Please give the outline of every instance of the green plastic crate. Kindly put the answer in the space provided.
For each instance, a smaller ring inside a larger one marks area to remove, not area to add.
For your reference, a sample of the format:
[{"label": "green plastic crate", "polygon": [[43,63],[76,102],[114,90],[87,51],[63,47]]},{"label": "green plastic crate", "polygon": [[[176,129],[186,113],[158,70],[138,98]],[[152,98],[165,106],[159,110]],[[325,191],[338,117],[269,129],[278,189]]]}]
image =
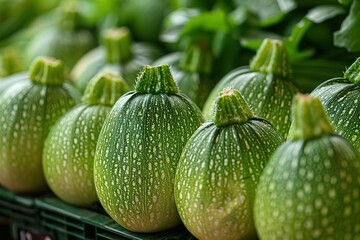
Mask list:
[{"label": "green plastic crate", "polygon": [[46,240],[53,240],[53,237],[45,231],[42,227],[40,219],[39,211],[35,205],[35,201],[36,197],[16,194],[0,187],[0,231],[0,235],[2,239],[10,239],[10,235],[13,240],[23,240],[31,239],[35,240],[39,239]]},{"label": "green plastic crate", "polygon": [[186,229],[183,225],[176,228],[163,232],[148,234],[135,233],[123,228],[102,211],[77,207],[67,204],[55,197],[36,198],[36,205],[40,211],[41,224],[45,230],[53,235],[55,240],[68,240],[77,239],[102,240],[119,239],[150,240],[155,239],[172,240],[186,240],[195,239]]}]

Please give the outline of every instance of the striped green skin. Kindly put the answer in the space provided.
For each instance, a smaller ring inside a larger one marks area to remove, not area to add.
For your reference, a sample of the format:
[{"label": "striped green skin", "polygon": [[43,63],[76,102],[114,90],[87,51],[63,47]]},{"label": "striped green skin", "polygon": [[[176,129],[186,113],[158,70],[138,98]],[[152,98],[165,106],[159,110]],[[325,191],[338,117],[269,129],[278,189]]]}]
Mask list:
[{"label": "striped green skin", "polygon": [[321,101],[330,120],[335,128],[336,132],[344,137],[352,143],[354,147],[360,150],[360,120],[359,122],[360,107],[359,103],[360,85],[349,82],[349,80],[342,78],[333,78],[321,84],[311,92],[311,95],[319,98]]},{"label": "striped green skin", "polygon": [[17,82],[25,80],[29,79],[28,78],[28,72],[26,71],[18,73],[0,79],[0,94],[12,85],[16,83]]},{"label": "striped green skin", "polygon": [[188,230],[195,236],[200,239],[255,239],[256,235],[252,213],[255,191],[261,173],[272,153],[283,141],[282,136],[270,123],[263,119],[253,118],[245,122],[218,128],[213,122],[206,122],[195,132],[186,145],[179,161],[175,179],[175,201],[182,220]]},{"label": "striped green skin", "polygon": [[108,113],[109,113],[112,107],[103,105],[90,105],[82,104],[76,106],[62,117],[52,128],[45,142],[43,160],[43,167],[46,180],[50,188],[60,199],[71,204],[82,206],[89,206],[98,200],[93,179],[93,164],[98,137],[102,126]]},{"label": "striped green skin", "polygon": [[174,180],[176,168],[182,149],[192,134],[203,122],[201,111],[185,96],[181,94],[141,94],[133,91],[122,96],[115,105],[105,121],[99,138],[95,156],[94,169],[94,175],[95,185],[100,202],[109,215],[122,226],[132,231],[139,232],[154,232],[168,229],[177,225],[181,222],[175,206],[173,191],[174,191]]},{"label": "striped green skin", "polygon": [[107,70],[111,70],[118,74],[121,74],[122,76],[128,84],[130,88],[134,87],[135,80],[138,73],[143,66],[149,64],[156,58],[161,54],[158,49],[151,45],[142,43],[134,43],[132,47],[133,47],[133,58],[124,64],[113,64],[107,63],[105,53],[104,47],[98,47],[92,50],[83,56],[74,67],[70,74],[73,81],[80,92],[84,92],[85,89],[90,80],[99,72]]},{"label": "striped green skin", "polygon": [[52,125],[73,106],[80,101],[80,94],[71,86],[65,83],[63,87],[55,86],[48,86],[39,84],[35,84],[28,80],[24,80],[14,84],[0,95],[0,110],[1,114],[0,119],[0,183],[7,189],[17,192],[25,192],[30,193],[43,191],[48,188],[44,177],[42,166],[42,156],[44,141]]},{"label": "striped green skin", "polygon": [[322,239],[326,240],[351,239],[360,239],[360,223],[359,219],[360,209],[360,196],[359,163],[360,157],[357,151],[342,137],[335,135],[306,140],[290,141],[285,142],[273,155],[266,167],[258,185],[255,201],[254,213],[256,226],[260,239],[266,240],[271,239]]},{"label": "striped green skin", "polygon": [[96,46],[96,40],[90,31],[86,30],[81,30],[71,31],[54,28],[50,29],[46,29],[35,36],[29,43],[27,47],[27,56],[29,63],[33,61],[36,57],[41,56],[50,56],[62,60],[69,70],[71,70],[79,60],[85,54],[89,51]]},{"label": "striped green skin", "polygon": [[204,118],[206,119],[210,119],[213,111],[213,103],[221,90],[226,87],[231,87],[239,91],[246,101],[247,101],[255,115],[267,119],[281,132],[284,137],[286,137],[291,123],[290,115],[293,96],[297,93],[297,89],[291,81],[283,79],[275,75],[258,72],[253,72],[247,67],[241,67],[232,71],[221,79],[212,91],[205,103],[203,110]]}]

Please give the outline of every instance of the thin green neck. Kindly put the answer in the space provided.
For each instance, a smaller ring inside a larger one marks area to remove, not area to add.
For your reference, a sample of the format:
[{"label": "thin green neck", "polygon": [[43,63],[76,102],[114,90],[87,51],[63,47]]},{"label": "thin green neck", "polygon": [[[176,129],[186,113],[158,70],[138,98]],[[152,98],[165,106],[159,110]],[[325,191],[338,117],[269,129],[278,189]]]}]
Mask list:
[{"label": "thin green neck", "polygon": [[119,63],[124,63],[131,59],[133,55],[132,48],[132,41],[129,29],[122,27],[123,28],[109,29],[105,30],[102,34],[103,44],[105,51],[106,58],[107,62],[114,64]]},{"label": "thin green neck", "polygon": [[145,94],[149,93],[154,94],[173,94],[178,93],[178,89],[171,74],[170,70],[169,65],[164,64],[159,66],[145,66],[139,75],[135,84],[135,90],[140,93],[145,93]]},{"label": "thin green neck", "polygon": [[358,58],[357,58],[355,62],[348,68],[344,74],[344,78],[345,78],[354,83],[355,84],[359,84],[360,82],[360,57]]},{"label": "thin green neck", "polygon": [[220,127],[228,125],[242,123],[247,121],[254,116],[246,101],[243,98],[238,90],[230,88],[224,88],[220,93],[214,104],[215,104],[213,117],[213,121],[216,126]]},{"label": "thin green neck", "polygon": [[64,83],[65,79],[65,69],[63,64],[61,60],[56,59],[49,57],[37,57],[32,63],[29,72],[29,79],[35,83],[47,85],[61,85]]},{"label": "thin green neck", "polygon": [[329,135],[334,133],[334,128],[330,121],[320,100],[316,97],[304,94],[297,94],[294,99],[292,108],[292,123],[289,131],[288,140],[303,140],[321,137],[322,136]]},{"label": "thin green neck", "polygon": [[81,101],[88,105],[100,105],[113,106],[118,99],[125,93],[130,90],[127,83],[117,74],[110,72],[101,72],[93,78],[91,80],[87,86],[85,90],[84,94]]},{"label": "thin green neck", "polygon": [[281,41],[272,39],[264,39],[260,47],[252,61],[250,63],[250,69],[255,72],[261,72],[265,73],[272,74],[285,78],[290,78],[291,73],[291,69],[286,49]]},{"label": "thin green neck", "polygon": [[182,57],[180,61],[180,65],[181,69],[186,70],[184,71],[192,72],[208,74],[211,72],[213,61],[213,57],[211,53],[211,52],[204,48],[202,48],[198,46],[192,46],[184,52]]}]

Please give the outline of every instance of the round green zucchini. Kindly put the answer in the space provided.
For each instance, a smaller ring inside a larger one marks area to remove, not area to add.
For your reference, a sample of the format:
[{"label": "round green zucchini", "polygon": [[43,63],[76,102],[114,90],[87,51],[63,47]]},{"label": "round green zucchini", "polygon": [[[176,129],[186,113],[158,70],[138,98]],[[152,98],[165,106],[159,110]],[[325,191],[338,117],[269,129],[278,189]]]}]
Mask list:
[{"label": "round green zucchini", "polygon": [[122,76],[132,90],[134,87],[136,76],[143,66],[149,64],[160,55],[160,51],[153,45],[148,43],[140,42],[132,43],[130,32],[125,26],[120,28],[116,28],[104,30],[101,35],[102,41],[102,45],[92,50],[83,56],[78,62],[70,74],[72,79],[77,87],[83,93],[86,87],[86,86],[91,78],[95,76],[99,71],[110,70],[122,75]]},{"label": "round green zucchini", "polygon": [[360,151],[360,121],[359,117],[360,111],[359,99],[360,93],[360,58],[358,58],[345,72],[343,77],[337,77],[328,80],[316,87],[310,94],[320,99],[331,122],[335,128],[336,132],[346,138]]},{"label": "round green zucchini", "polygon": [[335,133],[331,124],[319,99],[309,95],[298,94],[294,100],[292,122],[287,141],[280,146],[271,157],[262,174],[256,191],[254,213],[256,228],[260,239],[266,240],[272,239],[360,239],[360,205],[359,201],[360,193],[360,156],[358,151],[343,137]]},{"label": "round green zucchini", "polygon": [[109,72],[102,72],[92,79],[86,89],[81,103],[74,107],[61,118],[52,128],[45,142],[43,160],[43,167],[46,180],[50,188],[59,198],[68,203],[80,206],[90,206],[98,200],[93,179],[93,164],[96,146],[99,134],[104,121],[111,109],[113,105],[121,95],[128,91],[128,86],[119,76]]},{"label": "round green zucchini", "polygon": [[114,220],[127,229],[137,232],[155,232],[171,228],[181,223],[174,201],[174,180],[176,168],[182,149],[194,131],[200,126],[203,121],[200,109],[186,96],[178,92],[177,87],[173,79],[168,64],[154,67],[145,66],[139,76],[134,90],[123,95],[114,106],[107,118],[100,133],[95,155],[94,170],[94,182],[100,202],[106,211]]},{"label": "round green zucchini", "polygon": [[0,94],[0,135],[0,184],[13,192],[30,193],[44,191],[48,189],[44,176],[42,166],[42,157],[44,141],[52,125],[64,114],[80,100],[80,94],[75,88],[64,82],[65,71],[62,61],[47,57],[36,58],[29,71],[28,78],[17,81],[10,86]]},{"label": "round green zucchini", "polygon": [[205,119],[210,119],[213,109],[212,105],[218,94],[224,87],[231,87],[237,89],[248,103],[256,116],[262,117],[268,120],[286,137],[290,126],[290,110],[293,97],[298,90],[292,80],[290,65],[288,61],[288,56],[286,50],[281,41],[270,39],[264,39],[263,43],[250,63],[250,66],[245,66],[237,68],[224,76],[217,84],[210,94],[204,106],[203,111]]},{"label": "round green zucchini", "polygon": [[54,16],[60,18],[59,22],[54,24],[54,25],[39,32],[32,38],[27,47],[27,57],[29,62],[32,62],[37,56],[50,56],[63,61],[68,70],[71,70],[79,59],[90,50],[96,46],[96,39],[91,31],[81,26],[79,22],[79,15],[81,10],[76,5],[72,4],[68,5],[61,5],[58,12],[54,12]]},{"label": "round green zucchini", "polygon": [[198,239],[256,239],[256,234],[252,211],[254,202],[255,190],[261,173],[271,155],[279,145],[283,142],[283,138],[279,131],[269,122],[262,118],[255,117],[245,101],[237,90],[225,88],[216,99],[213,120],[205,122],[191,137],[182,152],[178,165],[175,177],[175,202],[181,218],[187,229]]}]

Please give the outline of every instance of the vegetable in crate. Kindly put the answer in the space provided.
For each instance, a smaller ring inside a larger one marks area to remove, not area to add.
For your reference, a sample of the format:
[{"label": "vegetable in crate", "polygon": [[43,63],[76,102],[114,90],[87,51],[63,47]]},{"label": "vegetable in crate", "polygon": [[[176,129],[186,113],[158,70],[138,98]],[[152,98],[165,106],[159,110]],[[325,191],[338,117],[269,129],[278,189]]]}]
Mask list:
[{"label": "vegetable in crate", "polygon": [[261,175],[255,198],[254,214],[256,227],[260,239],[360,239],[360,205],[359,201],[360,187],[360,156],[357,150],[344,138],[336,134],[319,99],[308,95],[299,95],[294,99],[292,124],[289,133],[288,140],[279,147],[272,156]]},{"label": "vegetable in crate", "polygon": [[271,123],[264,119],[255,117],[245,101],[237,90],[225,88],[219,95],[215,103],[215,110],[212,121],[205,122],[191,137],[182,152],[178,165],[175,177],[175,202],[181,218],[186,227],[193,235],[199,239],[256,239],[256,233],[252,213],[255,191],[261,173],[272,153],[283,141],[281,134]]},{"label": "vegetable in crate", "polygon": [[156,60],[152,65],[157,66],[155,65],[167,64],[171,65],[171,71],[173,75],[180,92],[181,92],[189,97],[198,105],[201,110],[210,92],[214,86],[214,82],[211,78],[210,74],[212,69],[213,57],[209,49],[203,46],[194,45],[187,48],[184,53],[177,52],[166,55]]},{"label": "vegetable in crate", "polygon": [[360,91],[360,58],[358,58],[345,72],[343,77],[337,77],[328,80],[316,87],[310,94],[320,99],[337,133],[348,139],[359,151],[360,149],[360,131],[359,133],[360,121],[359,117],[360,109],[359,101]]},{"label": "vegetable in crate", "polygon": [[122,75],[125,80],[131,89],[133,88],[137,73],[139,72],[144,65],[152,64],[150,63],[160,55],[160,51],[153,45],[148,43],[132,43],[131,36],[129,30],[125,27],[120,28],[108,29],[102,33],[102,45],[92,50],[82,57],[71,72],[71,77],[75,84],[82,93],[85,90],[86,86],[91,78],[95,76],[99,71],[110,70]]},{"label": "vegetable in crate", "polygon": [[93,164],[97,140],[103,123],[111,108],[121,95],[128,91],[128,86],[119,76],[109,72],[102,72],[92,79],[88,85],[82,98],[82,104],[77,105],[64,115],[52,128],[45,142],[43,160],[43,167],[46,181],[51,189],[59,198],[68,203],[80,206],[89,206],[98,200],[93,179]]},{"label": "vegetable in crate", "polygon": [[218,94],[224,87],[231,87],[239,90],[243,97],[249,104],[252,110],[256,116],[262,117],[268,120],[286,137],[290,126],[290,112],[293,95],[298,91],[292,80],[290,65],[288,61],[288,56],[282,42],[278,40],[266,39],[265,38],[254,59],[250,62],[250,66],[245,66],[235,69],[223,77],[211,92],[204,106],[203,111],[205,119],[210,119],[213,109],[212,105]]},{"label": "vegetable in crate", "polygon": [[100,202],[109,215],[122,226],[132,231],[139,232],[155,232],[171,228],[181,223],[180,217],[177,212],[174,199],[174,180],[176,168],[181,152],[187,141],[195,130],[202,124],[203,118],[199,109],[188,97],[178,92],[177,87],[173,79],[168,64],[154,67],[145,66],[138,77],[135,90],[123,95],[114,106],[107,118],[100,133],[95,155],[94,170],[94,181]]},{"label": "vegetable in crate", "polygon": [[60,19],[53,26],[38,33],[29,43],[27,47],[27,57],[29,61],[33,61],[37,56],[50,56],[62,60],[66,67],[70,70],[83,55],[96,46],[96,40],[91,31],[83,27],[80,22],[80,13],[81,9],[75,4],[68,4],[73,2],[66,1],[67,4],[60,5],[60,9],[52,15]]},{"label": "vegetable in crate", "polygon": [[32,193],[43,191],[48,189],[44,176],[42,166],[42,157],[44,141],[52,125],[64,114],[72,107],[79,102],[80,96],[79,92],[65,81],[65,73],[62,61],[48,57],[41,57],[34,60],[30,69],[28,78],[17,81],[1,93],[0,98],[0,110],[1,114],[0,119],[0,181],[1,185],[10,190],[15,192]]}]

